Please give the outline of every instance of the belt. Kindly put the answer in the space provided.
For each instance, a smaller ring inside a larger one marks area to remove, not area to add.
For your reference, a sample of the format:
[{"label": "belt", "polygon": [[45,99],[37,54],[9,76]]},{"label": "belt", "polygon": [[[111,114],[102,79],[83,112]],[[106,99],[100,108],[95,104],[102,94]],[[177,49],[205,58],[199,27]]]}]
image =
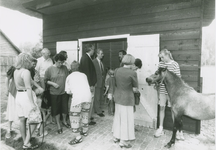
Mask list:
[{"label": "belt", "polygon": [[19,92],[26,92],[28,90],[16,90]]}]

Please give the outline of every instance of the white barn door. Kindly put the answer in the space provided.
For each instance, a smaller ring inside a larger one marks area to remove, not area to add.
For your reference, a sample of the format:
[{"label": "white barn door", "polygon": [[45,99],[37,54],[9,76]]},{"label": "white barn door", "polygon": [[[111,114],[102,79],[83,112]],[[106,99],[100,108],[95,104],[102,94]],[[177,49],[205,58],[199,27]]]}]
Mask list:
[{"label": "white barn door", "polygon": [[136,105],[135,120],[135,124],[145,126],[145,127],[156,128],[157,118],[157,108],[158,98],[157,93],[153,86],[149,86],[146,82],[146,77],[147,77],[154,73],[157,69],[157,68],[159,61],[158,55],[159,51],[159,34],[156,34],[152,35],[146,35],[130,36],[128,39],[128,48],[127,52],[128,54],[132,54],[135,58],[139,58],[141,59],[143,64],[142,68],[137,70],[138,80],[139,86],[139,90],[141,94],[141,99],[140,103],[137,107]]},{"label": "white barn door", "polygon": [[78,41],[58,41],[60,42],[56,42],[56,52],[58,53],[63,50],[64,51],[66,51],[68,56],[68,59],[66,60],[69,65],[75,60],[78,61]]}]

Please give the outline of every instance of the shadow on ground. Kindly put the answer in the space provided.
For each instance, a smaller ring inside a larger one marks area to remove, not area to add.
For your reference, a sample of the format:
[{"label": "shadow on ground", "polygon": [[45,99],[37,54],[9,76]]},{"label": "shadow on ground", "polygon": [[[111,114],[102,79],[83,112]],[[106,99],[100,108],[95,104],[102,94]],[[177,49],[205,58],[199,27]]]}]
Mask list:
[{"label": "shadow on ground", "polygon": [[[23,147],[23,141],[21,137],[16,138],[17,134],[15,131],[12,131],[11,134],[11,138],[7,139],[6,137],[5,139],[5,135],[7,131],[5,129],[1,129],[1,140],[4,140],[6,145],[7,145],[17,150],[23,150],[22,145]],[[40,147],[34,150],[58,150],[54,145],[46,143],[47,142],[43,142],[41,146],[42,139],[40,142],[39,139],[35,138],[31,138],[31,142],[33,145],[38,144],[40,145]]]}]

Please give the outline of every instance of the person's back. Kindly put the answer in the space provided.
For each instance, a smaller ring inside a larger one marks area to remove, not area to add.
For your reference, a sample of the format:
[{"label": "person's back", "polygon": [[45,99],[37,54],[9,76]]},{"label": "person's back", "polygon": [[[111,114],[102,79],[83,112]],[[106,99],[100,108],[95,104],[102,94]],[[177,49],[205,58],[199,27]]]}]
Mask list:
[{"label": "person's back", "polygon": [[14,72],[14,80],[16,87],[17,90],[26,90],[27,87],[25,86],[24,81],[24,75],[29,73],[30,74],[29,70],[21,68],[22,69],[17,70],[17,68]]},{"label": "person's back", "polygon": [[90,88],[88,83],[87,76],[83,73],[76,71],[77,72],[73,72],[67,77],[65,85],[65,91],[68,93],[72,92],[71,93],[73,94],[73,98],[72,103],[73,106],[79,104],[83,102],[90,102],[91,100],[91,95]]},{"label": "person's back", "polygon": [[135,72],[129,68],[121,67],[115,71],[115,76],[116,86],[114,95],[115,101],[116,103],[127,106],[133,106],[134,104],[134,98],[133,87],[137,87],[137,76],[136,72]]}]

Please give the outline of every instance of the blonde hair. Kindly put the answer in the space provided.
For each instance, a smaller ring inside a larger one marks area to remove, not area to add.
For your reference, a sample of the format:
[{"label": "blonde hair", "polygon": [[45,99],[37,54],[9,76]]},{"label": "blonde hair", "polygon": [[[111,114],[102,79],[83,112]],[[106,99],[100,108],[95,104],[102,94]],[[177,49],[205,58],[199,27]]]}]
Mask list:
[{"label": "blonde hair", "polygon": [[159,54],[159,56],[162,52],[163,53],[166,55],[168,55],[171,60],[174,60],[170,51],[166,49],[162,49]]},{"label": "blonde hair", "polygon": [[135,61],[135,59],[131,54],[127,54],[123,57],[122,62],[122,64],[125,65],[133,65]]},{"label": "blonde hair", "polygon": [[25,69],[29,69],[32,65],[32,61],[36,59],[29,54],[25,53],[20,53],[17,57],[16,64],[15,65],[16,69],[25,68]]}]

